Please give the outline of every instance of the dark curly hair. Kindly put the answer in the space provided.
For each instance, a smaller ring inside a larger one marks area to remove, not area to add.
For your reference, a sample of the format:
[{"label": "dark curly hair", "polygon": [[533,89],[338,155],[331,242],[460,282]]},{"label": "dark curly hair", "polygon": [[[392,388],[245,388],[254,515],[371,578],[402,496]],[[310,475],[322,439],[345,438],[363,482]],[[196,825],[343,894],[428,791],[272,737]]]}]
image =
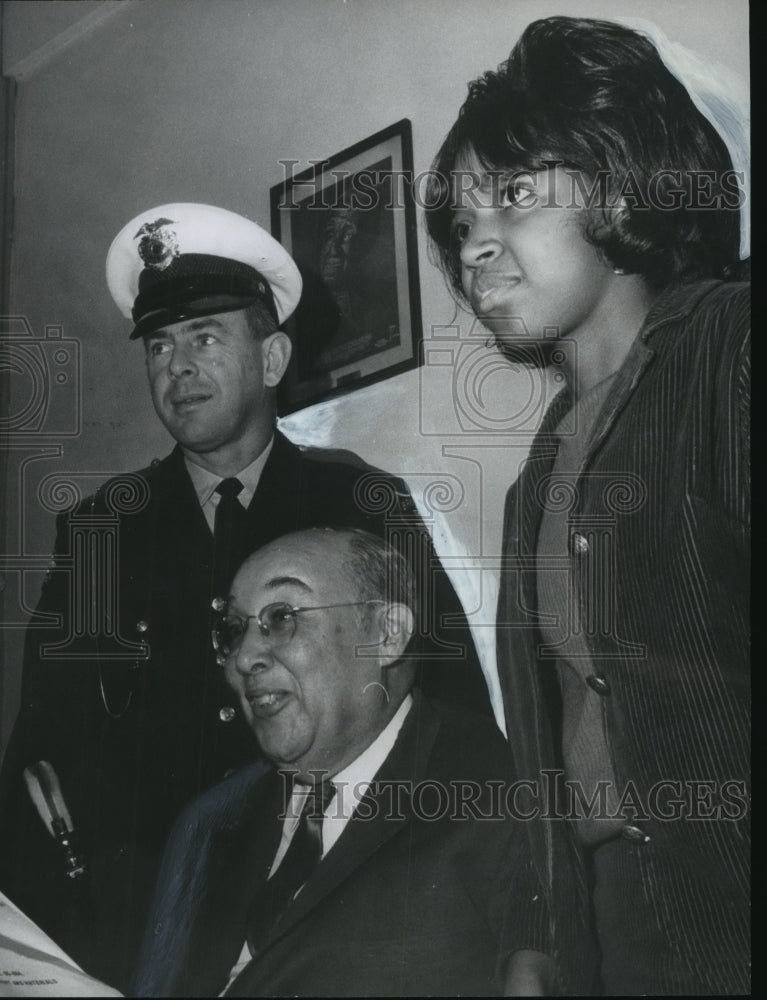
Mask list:
[{"label": "dark curly hair", "polygon": [[[654,286],[705,277],[732,277],[739,265],[739,235],[741,194],[726,145],[714,127],[696,108],[684,86],[667,69],[651,41],[640,33],[612,22],[553,16],[530,23],[502,66],[469,84],[469,94],[433,163],[427,195],[426,226],[440,265],[454,289],[461,294],[459,249],[451,243],[450,176],[466,152],[472,149],[484,169],[538,171],[554,164],[602,181],[599,205],[592,204],[585,236],[613,267],[641,275]],[[612,211],[623,193],[627,211]],[[681,178],[687,195],[679,196]]]}]

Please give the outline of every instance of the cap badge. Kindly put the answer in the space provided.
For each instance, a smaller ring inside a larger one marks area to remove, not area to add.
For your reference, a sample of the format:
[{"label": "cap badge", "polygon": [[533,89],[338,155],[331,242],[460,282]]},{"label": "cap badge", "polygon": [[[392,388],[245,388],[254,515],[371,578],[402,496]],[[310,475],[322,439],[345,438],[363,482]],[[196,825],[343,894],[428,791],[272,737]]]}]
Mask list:
[{"label": "cap badge", "polygon": [[173,224],[173,220],[162,218],[150,223],[145,223],[137,233],[133,239],[141,238],[138,248],[139,255],[147,267],[156,270],[165,270],[179,254],[178,240],[175,232],[167,227]]}]

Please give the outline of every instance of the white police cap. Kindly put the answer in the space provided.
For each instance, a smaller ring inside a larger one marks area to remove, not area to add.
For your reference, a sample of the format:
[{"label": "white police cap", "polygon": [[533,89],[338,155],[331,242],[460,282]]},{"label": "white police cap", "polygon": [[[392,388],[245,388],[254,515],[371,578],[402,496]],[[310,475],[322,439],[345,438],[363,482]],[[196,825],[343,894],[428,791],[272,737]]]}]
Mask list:
[{"label": "white police cap", "polygon": [[246,218],[224,209],[204,204],[180,203],[163,205],[144,212],[132,219],[114,239],[107,256],[106,273],[109,290],[120,311],[135,323],[131,340],[167,325],[187,319],[240,309],[261,300],[269,309],[279,326],[294,312],[300,298],[302,283],[298,269],[287,251],[261,227]]}]

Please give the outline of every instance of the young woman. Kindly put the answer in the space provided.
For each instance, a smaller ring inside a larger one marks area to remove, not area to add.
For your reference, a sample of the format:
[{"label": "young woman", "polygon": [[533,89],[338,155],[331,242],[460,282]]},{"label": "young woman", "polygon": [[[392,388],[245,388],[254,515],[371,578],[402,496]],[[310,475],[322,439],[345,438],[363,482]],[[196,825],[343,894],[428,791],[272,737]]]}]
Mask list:
[{"label": "young woman", "polygon": [[748,286],[737,281],[743,188],[725,143],[646,36],[615,23],[556,17],[531,23],[502,66],[470,84],[468,98],[435,159],[426,225],[442,267],[457,294],[492,333],[500,350],[512,360],[561,368],[566,387],[552,403],[506,506],[498,622],[498,662],[508,730],[518,770],[538,796],[529,829],[541,880],[548,888],[563,990],[614,994],[733,994],[749,990],[747,788],[748,776]]}]

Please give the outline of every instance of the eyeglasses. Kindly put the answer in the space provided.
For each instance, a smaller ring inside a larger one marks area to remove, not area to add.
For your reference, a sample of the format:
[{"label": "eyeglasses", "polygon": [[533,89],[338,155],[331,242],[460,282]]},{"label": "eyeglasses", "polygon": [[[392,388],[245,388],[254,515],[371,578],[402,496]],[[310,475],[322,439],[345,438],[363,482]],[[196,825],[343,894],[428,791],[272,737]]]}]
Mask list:
[{"label": "eyeglasses", "polygon": [[[297,607],[283,602],[273,603],[266,606],[256,615],[241,617],[230,613],[224,614],[215,621],[211,632],[213,645],[220,658],[227,658],[238,650],[243,640],[250,621],[256,621],[262,636],[269,638],[272,646],[284,645],[294,638],[296,631],[298,615],[306,612],[387,603],[382,600],[367,600],[311,607]],[[225,602],[217,598],[213,603],[214,609],[219,610],[224,607]]]}]

